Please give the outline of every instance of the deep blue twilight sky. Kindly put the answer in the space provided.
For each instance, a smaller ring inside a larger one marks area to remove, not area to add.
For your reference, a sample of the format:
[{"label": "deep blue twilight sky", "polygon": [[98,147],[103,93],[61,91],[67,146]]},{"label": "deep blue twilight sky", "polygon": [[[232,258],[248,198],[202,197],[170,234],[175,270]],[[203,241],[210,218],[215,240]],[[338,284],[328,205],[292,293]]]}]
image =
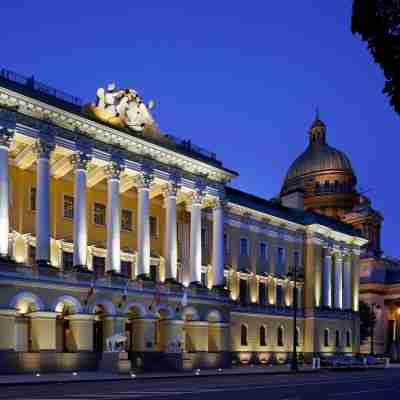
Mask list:
[{"label": "deep blue twilight sky", "polygon": [[192,141],[217,153],[226,166],[241,173],[233,186],[268,198],[277,194],[289,165],[307,144],[307,130],[313,119],[315,107],[319,107],[321,116],[328,126],[328,142],[346,152],[352,162],[361,186],[369,190],[375,207],[385,215],[383,245],[387,255],[400,255],[398,229],[400,223],[398,177],[396,164],[399,160],[399,118],[389,106],[388,101],[382,94],[383,76],[378,66],[374,64],[364,44],[350,32],[351,0],[256,1],[203,1],[154,0],[146,2],[128,1],[88,1],[1,1],[0,45],[2,56],[0,66],[28,75],[89,101],[95,98],[96,88],[115,80],[118,85],[137,88],[145,99],[156,99],[155,115],[162,130]]}]

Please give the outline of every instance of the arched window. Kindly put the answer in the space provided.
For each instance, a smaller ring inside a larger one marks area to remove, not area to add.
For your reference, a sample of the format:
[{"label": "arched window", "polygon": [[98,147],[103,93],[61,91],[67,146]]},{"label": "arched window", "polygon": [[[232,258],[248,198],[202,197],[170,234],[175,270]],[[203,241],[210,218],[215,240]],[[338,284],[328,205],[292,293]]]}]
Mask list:
[{"label": "arched window", "polygon": [[241,327],[241,345],[243,346],[247,346],[248,344],[248,339],[247,334],[248,336],[248,330],[246,325],[242,324]]},{"label": "arched window", "polygon": [[321,191],[321,187],[319,182],[317,182],[315,186],[315,192],[318,193]]},{"label": "arched window", "polygon": [[326,328],[324,331],[324,346],[327,347],[329,346],[329,329]]},{"label": "arched window", "polygon": [[295,338],[295,342],[296,346],[300,346],[300,328],[298,327],[296,327]]},{"label": "arched window", "polygon": [[338,347],[340,346],[340,334],[338,330],[336,330],[335,335],[335,346]]},{"label": "arched window", "polygon": [[279,326],[277,333],[277,345],[280,346],[284,346],[284,330],[282,326]]},{"label": "arched window", "polygon": [[348,330],[346,332],[346,346],[349,347],[351,346],[351,332],[352,331]]},{"label": "arched window", "polygon": [[261,326],[260,329],[259,335],[260,339],[260,346],[266,346],[267,344],[266,330],[265,326]]}]

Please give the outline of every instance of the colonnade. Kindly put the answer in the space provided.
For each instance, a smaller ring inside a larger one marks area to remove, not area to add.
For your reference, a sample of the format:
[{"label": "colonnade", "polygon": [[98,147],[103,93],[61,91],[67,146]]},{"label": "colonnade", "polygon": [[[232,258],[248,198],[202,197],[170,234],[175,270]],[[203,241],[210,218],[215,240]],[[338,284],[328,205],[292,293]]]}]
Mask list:
[{"label": "colonnade", "polygon": [[[36,260],[39,265],[50,264],[50,156],[55,146],[39,138],[35,143],[34,150],[37,156],[36,193]],[[71,157],[71,163],[74,168],[73,254],[73,262],[75,267],[86,267],[88,250],[87,215],[86,193],[87,189],[87,167],[91,159],[91,155],[77,150]],[[120,225],[120,177],[124,167],[120,161],[110,161],[104,168],[107,181],[107,255],[106,272],[121,273]],[[136,277],[148,276],[150,272],[150,234],[149,217],[150,188],[153,178],[151,171],[142,171],[136,178],[135,184],[138,192]],[[175,178],[171,178],[166,184],[164,192],[166,220],[164,255],[166,268],[166,280],[174,282],[177,278],[177,233],[176,218],[177,194],[180,182]],[[191,233],[189,273],[192,283],[199,283],[201,279],[201,209],[206,189],[198,187],[193,191],[189,210],[191,214]],[[0,146],[0,255],[8,255],[9,226],[8,179],[9,181],[8,164],[9,136],[5,137],[2,130]],[[218,197],[213,213],[213,286],[222,288],[224,277],[224,259],[223,240],[224,222],[223,199]]]},{"label": "colonnade", "polygon": [[350,257],[339,253],[334,253],[328,249],[325,249],[322,280],[323,280],[323,307],[348,310],[352,309],[351,289],[352,275],[351,261]]}]

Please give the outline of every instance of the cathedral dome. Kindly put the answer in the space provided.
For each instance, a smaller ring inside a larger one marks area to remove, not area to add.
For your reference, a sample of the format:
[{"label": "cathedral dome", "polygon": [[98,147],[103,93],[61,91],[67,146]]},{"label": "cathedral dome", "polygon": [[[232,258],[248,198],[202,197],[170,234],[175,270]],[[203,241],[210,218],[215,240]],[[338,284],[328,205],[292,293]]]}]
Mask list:
[{"label": "cathedral dome", "polygon": [[289,169],[285,179],[285,184],[294,179],[310,174],[319,172],[332,170],[337,171],[342,171],[354,175],[350,160],[348,158],[343,152],[325,143],[323,146],[310,145],[292,164]]},{"label": "cathedral dome", "polygon": [[351,208],[355,193],[355,187],[357,180],[350,161],[348,157],[341,151],[327,144],[326,139],[326,125],[317,116],[309,131],[309,144],[307,148],[291,165],[286,175],[281,191],[281,197],[294,191],[300,190],[304,192],[306,208],[335,216],[343,210]]}]

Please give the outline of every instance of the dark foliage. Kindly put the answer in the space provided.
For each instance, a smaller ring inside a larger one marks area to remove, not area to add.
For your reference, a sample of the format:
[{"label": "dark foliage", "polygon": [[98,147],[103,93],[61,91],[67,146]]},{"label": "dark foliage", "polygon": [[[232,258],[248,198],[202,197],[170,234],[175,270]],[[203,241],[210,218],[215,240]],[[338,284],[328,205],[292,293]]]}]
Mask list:
[{"label": "dark foliage", "polygon": [[376,316],[372,309],[372,307],[366,303],[362,301],[359,302],[360,325],[360,341],[361,343],[365,342],[367,338],[371,336],[371,332],[376,323]]},{"label": "dark foliage", "polygon": [[360,35],[363,41],[367,42],[368,47],[375,61],[383,70],[386,80],[383,92],[388,95],[391,104],[400,115],[400,0],[353,0],[352,33]]}]

